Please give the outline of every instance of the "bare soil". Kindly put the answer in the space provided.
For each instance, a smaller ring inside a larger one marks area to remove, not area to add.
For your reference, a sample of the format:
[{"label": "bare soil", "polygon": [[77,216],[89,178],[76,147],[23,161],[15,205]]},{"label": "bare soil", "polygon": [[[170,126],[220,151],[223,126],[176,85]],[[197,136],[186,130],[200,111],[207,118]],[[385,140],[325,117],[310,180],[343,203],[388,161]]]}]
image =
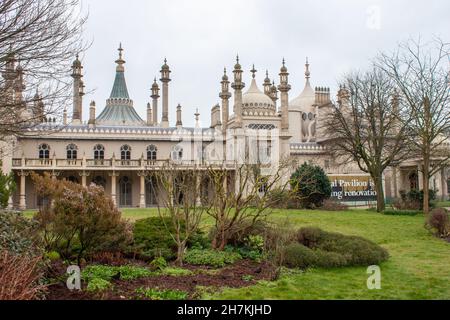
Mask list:
[{"label": "bare soil", "polygon": [[[47,300],[118,300],[143,299],[135,293],[137,288],[151,288],[180,290],[188,292],[188,298],[193,299],[200,298],[202,292],[207,291],[214,292],[221,288],[227,287],[238,288],[253,285],[259,280],[272,280],[275,273],[273,268],[266,262],[259,263],[249,260],[240,260],[232,265],[216,270],[212,270],[212,268],[189,265],[183,267],[190,270],[195,274],[182,276],[156,275],[136,279],[131,281],[119,280],[112,280],[113,287],[109,290],[95,294],[90,293],[84,290],[87,283],[82,283],[82,290],[68,290],[64,278],[54,284],[49,285],[46,297]],[[64,275],[66,267],[60,263],[53,265],[49,276]],[[142,263],[135,260],[133,264],[142,265]],[[203,291],[199,291],[199,286],[203,287]]]}]

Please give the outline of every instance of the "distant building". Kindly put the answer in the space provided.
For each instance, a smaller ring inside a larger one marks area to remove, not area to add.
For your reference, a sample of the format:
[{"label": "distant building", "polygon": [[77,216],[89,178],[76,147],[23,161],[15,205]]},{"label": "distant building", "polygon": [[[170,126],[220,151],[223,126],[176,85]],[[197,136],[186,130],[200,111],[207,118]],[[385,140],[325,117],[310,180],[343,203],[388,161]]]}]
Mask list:
[{"label": "distant building", "polygon": [[[153,187],[152,172],[162,169],[169,160],[186,170],[218,165],[229,170],[232,184],[237,162],[244,160],[265,164],[270,175],[270,166],[287,157],[294,159],[300,164],[306,161],[320,165],[328,173],[333,184],[333,197],[346,201],[363,204],[374,199],[374,192],[367,175],[359,170],[354,163],[339,164],[328,154],[326,146],[327,139],[320,129],[320,121],[332,105],[329,88],[311,86],[308,60],[305,66],[305,86],[299,94],[289,101],[290,84],[288,70],[283,59],[278,78],[278,87],[268,76],[267,70],[260,90],[256,81],[256,69],[252,67],[250,83],[246,92],[242,68],[237,57],[231,84],[225,69],[221,80],[220,103],[211,108],[211,126],[203,129],[199,124],[199,112],[195,112],[196,124],[193,128],[184,127],[182,120],[182,107],[169,104],[170,69],[165,59],[160,71],[162,91],[156,79],[151,87],[151,98],[144,120],[135,110],[127,89],[122,46],[119,47],[119,57],[116,61],[116,75],[110,96],[100,114],[96,116],[96,103],[92,101],[89,108],[89,119],[86,123],[82,122],[84,88],[81,62],[77,57],[72,66],[73,88],[73,108],[70,122],[66,112],[62,124],[40,116],[40,123],[31,129],[29,137],[12,138],[2,146],[2,162],[3,172],[14,172],[18,188],[11,200],[11,205],[19,209],[37,208],[42,201],[36,194],[29,172],[47,172],[57,179],[66,179],[86,185],[91,183],[100,184],[119,207],[141,207],[154,206],[158,200],[158,195]],[[412,159],[386,171],[385,177],[385,197],[398,197],[400,191],[421,188],[419,176],[420,159]],[[439,198],[448,198],[450,169],[446,168],[431,179],[431,187],[437,190]],[[28,109],[36,116],[44,113],[44,105],[37,94],[34,105]],[[171,120],[169,116],[174,110],[176,114],[175,126],[170,126]],[[203,184],[204,193],[209,191],[207,185]],[[21,91],[11,93],[20,98]],[[233,96],[232,111],[229,102]],[[16,70],[18,80],[21,70]]]}]

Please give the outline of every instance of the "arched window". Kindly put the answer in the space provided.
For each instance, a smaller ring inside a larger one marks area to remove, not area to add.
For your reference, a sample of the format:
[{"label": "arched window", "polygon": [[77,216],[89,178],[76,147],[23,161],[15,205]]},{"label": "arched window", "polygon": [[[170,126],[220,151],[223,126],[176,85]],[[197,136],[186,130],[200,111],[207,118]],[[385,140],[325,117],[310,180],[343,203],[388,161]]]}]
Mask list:
[{"label": "arched window", "polygon": [[104,177],[100,176],[95,176],[95,177],[92,181],[95,185],[103,187],[104,190],[106,187],[106,179]]},{"label": "arched window", "polygon": [[175,147],[172,147],[171,155],[171,159],[174,160],[181,160],[183,156],[183,150],[181,146],[177,145],[173,146]]},{"label": "arched window", "polygon": [[119,182],[120,196],[120,206],[126,206],[124,207],[130,206],[132,205],[131,201],[132,197],[132,185],[130,179],[126,176],[121,178]]},{"label": "arched window", "polygon": [[121,160],[130,160],[131,158],[131,147],[128,145],[123,145],[120,150],[121,152]]},{"label": "arched window", "polygon": [[95,144],[93,151],[94,149],[94,159],[97,160],[103,160],[104,158],[104,153],[105,149],[103,145],[99,144],[97,144],[96,146]]},{"label": "arched window", "polygon": [[76,160],[77,158],[77,149],[78,149],[76,145],[74,144],[70,144],[66,147],[67,153],[67,160]]},{"label": "arched window", "polygon": [[147,148],[147,160],[151,160],[153,161],[157,159],[157,147],[154,145],[149,145]]},{"label": "arched window", "polygon": [[44,143],[39,146],[39,159],[49,159],[50,149],[49,145]]}]

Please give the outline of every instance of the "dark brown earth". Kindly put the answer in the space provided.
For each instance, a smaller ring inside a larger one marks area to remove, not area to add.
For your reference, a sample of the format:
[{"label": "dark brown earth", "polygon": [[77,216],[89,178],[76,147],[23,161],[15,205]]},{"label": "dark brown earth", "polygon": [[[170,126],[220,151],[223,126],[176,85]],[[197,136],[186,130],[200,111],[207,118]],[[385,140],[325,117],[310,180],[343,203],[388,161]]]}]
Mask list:
[{"label": "dark brown earth", "polygon": [[[220,288],[228,287],[235,288],[243,287],[253,285],[259,280],[271,280],[274,274],[274,270],[270,265],[265,262],[259,263],[249,260],[240,260],[234,264],[215,271],[210,268],[189,265],[185,265],[184,268],[194,271],[194,274],[185,276],[178,276],[158,275],[136,279],[131,281],[117,280],[112,281],[113,285],[112,289],[99,294],[92,294],[85,291],[71,291],[67,289],[64,279],[55,284],[49,286],[47,292],[46,299],[51,300],[118,300],[141,299],[135,292],[137,288],[146,288],[173,289],[180,290],[188,292],[189,299],[195,299],[200,297],[201,293],[198,289],[198,285],[206,288],[204,290],[213,292]],[[65,266],[61,265],[54,265],[52,269],[53,275],[64,274],[65,270]],[[85,282],[82,287],[86,285]]]}]

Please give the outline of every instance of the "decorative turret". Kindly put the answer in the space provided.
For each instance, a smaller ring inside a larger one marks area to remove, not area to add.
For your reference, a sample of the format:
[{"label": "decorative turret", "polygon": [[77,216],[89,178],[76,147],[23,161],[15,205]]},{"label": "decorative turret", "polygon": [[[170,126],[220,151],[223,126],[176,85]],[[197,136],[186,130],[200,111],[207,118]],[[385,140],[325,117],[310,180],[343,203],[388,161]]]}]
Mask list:
[{"label": "decorative turret", "polygon": [[91,101],[89,111],[89,118],[88,123],[89,127],[91,127],[95,126],[96,118],[96,114],[95,116],[96,110],[96,106],[95,101]]},{"label": "decorative turret", "polygon": [[147,124],[148,126],[152,126],[153,124],[152,108],[150,103],[147,103]]},{"label": "decorative turret", "polygon": [[125,61],[123,58],[123,51],[121,43],[118,50],[119,52],[119,58],[115,61],[117,65],[116,68],[116,73],[114,82],[109,99],[106,102],[106,106],[97,118],[95,123],[99,125],[142,126],[146,123],[137,113],[133,106],[133,101],[129,95],[125,79],[125,71],[124,67]]},{"label": "decorative turret", "polygon": [[79,55],[77,54],[75,59],[72,65],[72,73],[71,75],[73,79],[73,109],[72,122],[75,124],[81,124],[82,120],[82,99],[84,92],[82,78],[83,77],[82,72],[83,67],[79,59]]},{"label": "decorative turret", "polygon": [[288,78],[289,74],[286,65],[285,67],[285,62],[284,57],[282,61],[282,66],[280,69],[280,74],[279,72],[280,80],[280,86],[279,84],[278,89],[280,92],[280,97],[281,119],[281,129],[284,130],[288,130],[289,126],[288,117],[288,104],[289,106],[288,97],[288,93],[291,88],[291,87],[288,82]]},{"label": "decorative turret", "polygon": [[27,88],[24,84],[23,73],[24,75],[23,69],[20,64],[19,64],[16,69],[16,79],[14,83],[15,100],[16,104],[17,104],[24,108],[26,107],[24,103],[23,102],[23,91]]},{"label": "decorative turret", "polygon": [[182,108],[180,104],[179,103],[176,109],[176,115],[177,117],[176,126],[179,130],[180,129],[182,128]]},{"label": "decorative turret", "polygon": [[278,92],[274,79],[272,82],[272,86],[270,88],[270,97],[272,100],[274,104],[274,105],[276,109],[276,102],[278,99]]},{"label": "decorative turret", "polygon": [[158,124],[158,98],[160,97],[159,93],[159,89],[160,90],[155,77],[154,79],[154,83],[153,83],[151,88],[152,96],[151,94],[152,102],[152,108],[153,118],[152,125],[157,126]]},{"label": "decorative turret", "polygon": [[264,89],[264,93],[270,97],[271,97],[271,84],[272,84],[268,75],[268,70],[266,70],[266,79],[265,77],[263,85]]},{"label": "decorative turret", "polygon": [[219,95],[219,96],[222,100],[222,118],[223,128],[224,132],[226,130],[229,117],[229,100],[231,96],[231,94],[229,91],[229,84],[228,77],[226,73],[226,69],[224,67],[224,74],[222,78],[221,85],[221,91]]},{"label": "decorative turret", "polygon": [[237,56],[236,59],[236,65],[235,63],[233,74],[234,72],[234,81],[231,85],[235,92],[234,95],[234,106],[235,122],[234,126],[237,127],[241,127],[242,125],[242,90],[245,86],[245,84],[242,80],[242,74],[243,72],[239,63],[239,56]]},{"label": "decorative turret", "polygon": [[44,104],[41,97],[38,92],[38,90],[36,90],[36,92],[33,98],[33,107],[32,114],[33,112],[34,121],[38,123],[41,123],[45,121],[45,116],[44,114],[45,110]]},{"label": "decorative turret", "polygon": [[211,128],[215,128],[221,125],[220,114],[220,106],[221,105],[217,104],[211,109]]},{"label": "decorative turret", "polygon": [[163,108],[162,115],[162,119],[161,126],[164,127],[168,127],[169,125],[168,110],[169,110],[168,105],[168,85],[171,80],[170,78],[170,74],[171,72],[169,67],[167,64],[167,59],[164,59],[164,63],[161,68],[161,77],[160,81],[163,83],[162,94],[162,104]]}]

